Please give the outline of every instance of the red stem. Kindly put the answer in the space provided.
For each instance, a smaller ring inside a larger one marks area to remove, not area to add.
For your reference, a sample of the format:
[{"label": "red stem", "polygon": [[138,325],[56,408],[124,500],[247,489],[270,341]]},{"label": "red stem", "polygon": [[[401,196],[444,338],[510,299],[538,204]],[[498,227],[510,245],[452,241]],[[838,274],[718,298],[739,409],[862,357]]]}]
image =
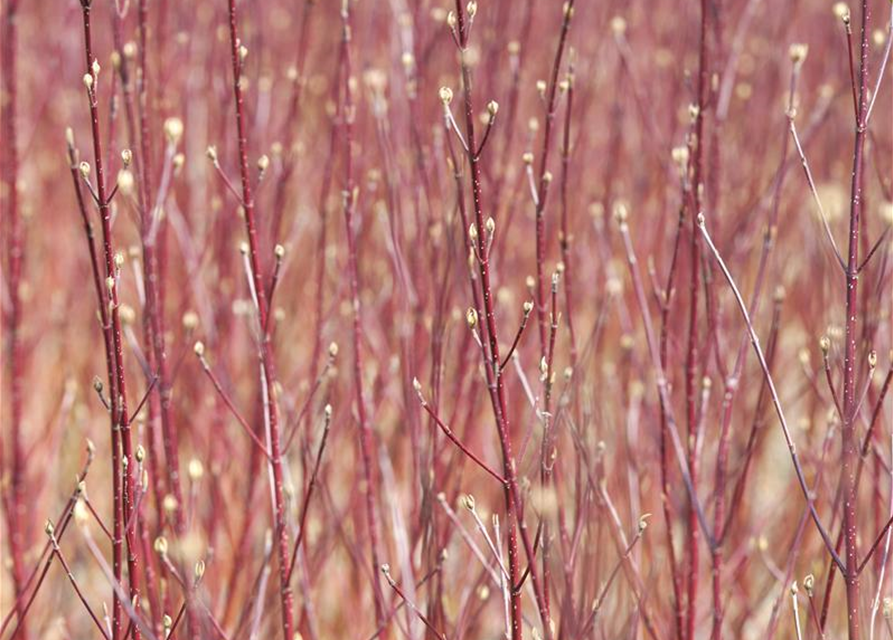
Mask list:
[{"label": "red stem", "polygon": [[[688,341],[685,369],[685,382],[688,430],[690,443],[694,442],[698,423],[697,410],[698,338],[698,308],[700,281],[700,245],[696,219],[703,206],[704,168],[705,145],[704,140],[704,122],[710,88],[710,65],[708,43],[708,22],[709,0],[701,0],[701,13],[697,109],[694,138],[692,195],[694,207],[691,216],[690,268],[691,272],[690,287]],[[688,573],[687,640],[694,640],[697,611],[697,593],[699,562],[699,535],[695,512],[692,504],[689,510],[688,526],[689,530],[688,546],[689,560]],[[689,447],[689,467],[693,486],[697,488],[698,476],[698,461],[694,445]]]},{"label": "red stem", "polygon": [[[545,207],[551,178],[547,168],[553,127],[556,110],[556,98],[558,90],[560,67],[574,10],[574,0],[569,0],[563,7],[563,17],[558,45],[553,64],[549,81],[545,123],[541,154],[539,161],[537,200],[535,204],[536,228],[536,272],[537,276],[536,303],[541,346],[541,357],[545,357],[548,345],[548,332],[545,265],[546,254]],[[470,148],[477,148],[469,141]]]},{"label": "red stem", "polygon": [[564,125],[562,152],[562,170],[560,188],[561,211],[559,241],[562,263],[564,267],[564,274],[565,306],[567,317],[567,323],[570,341],[570,366],[576,369],[577,361],[577,345],[573,322],[573,296],[571,254],[572,235],[570,231],[568,193],[569,171],[571,148],[571,118],[573,110],[574,84],[574,66],[572,58],[566,79],[567,85],[566,111]]},{"label": "red stem", "polygon": [[[35,599],[48,572],[53,558],[47,558],[52,545],[47,540],[34,567],[23,585],[23,593],[17,598],[12,610],[8,613],[0,627],[0,636],[2,636],[14,616],[17,620],[17,624],[10,637],[17,638],[17,634],[25,623],[27,613]],[[53,523],[54,529],[57,533],[57,540],[61,541],[72,519],[74,507],[82,492],[82,484],[86,478],[94,457],[94,450],[92,444],[88,440],[87,457],[84,466],[77,477],[77,484],[58,518]],[[26,603],[24,596],[40,570],[40,565],[47,559],[36,583]]]},{"label": "red stem", "polygon": [[[139,545],[133,526],[123,533],[122,526],[131,516],[135,491],[134,461],[127,401],[125,370],[123,355],[123,339],[119,314],[118,287],[111,223],[111,211],[106,189],[97,95],[98,87],[98,74],[92,74],[92,67],[96,62],[92,48],[91,19],[91,0],[82,0],[86,62],[86,72],[94,80],[88,90],[96,174],[98,204],[101,221],[104,265],[107,281],[108,303],[114,352],[114,379],[109,380],[114,393],[111,397],[113,423],[112,450],[114,485],[122,474],[121,487],[113,487],[116,500],[122,507],[115,510],[113,553],[113,569],[115,579],[120,583],[121,578],[122,532],[126,539],[128,552],[127,562],[130,585],[130,598],[132,606],[139,607],[141,574],[138,561]],[[116,596],[113,614],[113,640],[121,638],[121,603]],[[137,627],[133,627],[133,640],[140,640],[142,631]],[[116,442],[115,431],[120,441],[120,453]]]},{"label": "red stem", "polygon": [[[474,128],[475,122],[471,91],[471,72],[466,60],[470,24],[467,20],[461,1],[457,0],[456,6],[457,20],[456,32],[460,52],[466,134],[468,149],[467,155],[471,174],[473,207],[477,232],[476,248],[483,316],[481,334],[486,327],[485,370],[503,456],[504,476],[508,482],[505,491],[508,542],[509,572],[513,585],[519,584],[519,562],[517,540],[518,529],[528,558],[533,588],[542,622],[545,640],[552,640],[551,621],[547,615],[539,573],[536,567],[535,553],[523,516],[523,503],[518,485],[516,466],[513,453],[503,376],[498,371],[500,356],[495,316],[495,307],[490,280],[489,235],[486,228],[482,200],[481,169],[479,159],[473,150],[477,148]],[[511,596],[511,623],[513,640],[520,640],[523,634],[520,590],[513,589]]]},{"label": "red stem", "polygon": [[[294,634],[293,611],[293,596],[288,579],[289,550],[280,444],[278,401],[275,382],[276,376],[274,355],[268,332],[262,330],[259,347],[264,380],[269,400],[266,407],[270,436],[270,450],[273,475],[273,492],[275,512],[275,529],[280,585],[280,595],[284,640],[291,640]],[[255,210],[248,163],[248,148],[247,129],[242,89],[241,41],[238,36],[236,0],[228,0],[229,23],[236,121],[238,134],[238,149],[242,194],[241,198],[249,247],[249,257],[256,299],[259,327],[267,327],[268,308],[259,245]]]},{"label": "red stem", "polygon": [[[3,324],[7,333],[10,400],[11,463],[9,467],[11,471],[8,502],[5,509],[8,531],[14,594],[17,600],[24,594],[24,553],[26,545],[27,508],[24,502],[25,458],[22,439],[22,386],[24,375],[24,357],[21,340],[22,299],[21,294],[22,267],[24,252],[23,232],[18,204],[18,152],[16,112],[17,108],[17,77],[16,72],[18,0],[9,0],[2,26],[4,39],[2,54],[3,61],[4,97],[2,124],[6,153],[6,163],[3,169],[3,180],[7,203],[4,217],[9,223],[5,231],[8,244],[7,266],[8,272],[8,290],[11,303]],[[18,638],[26,640],[30,637],[26,626],[22,623]],[[7,464],[6,460],[0,459],[0,464]]]},{"label": "red stem", "polygon": [[380,580],[379,504],[378,486],[374,465],[373,436],[367,417],[364,396],[361,339],[361,310],[359,294],[357,249],[354,228],[354,216],[357,196],[354,181],[352,154],[355,107],[353,103],[351,80],[352,71],[350,46],[352,38],[349,3],[345,2],[342,9],[343,25],[341,47],[341,61],[342,103],[340,107],[344,139],[344,179],[343,198],[346,234],[348,249],[348,274],[353,314],[352,323],[354,391],[359,430],[359,442],[366,488],[365,495],[367,524],[371,550],[373,594],[377,626],[387,625]]},{"label": "red stem", "polygon": [[[679,560],[676,555],[673,539],[671,503],[669,497],[669,488],[668,416],[663,404],[660,404],[660,463],[662,508],[666,533],[667,547],[673,590],[677,640],[684,640],[683,630],[686,613],[683,606],[681,577],[679,571]],[[674,288],[685,218],[684,216],[685,208],[684,203],[680,208],[672,256],[661,302],[661,321],[659,343],[659,359],[661,367],[665,370],[668,364],[669,330],[670,308],[673,298]],[[688,196],[683,188],[683,199]]]},{"label": "red stem", "polygon": [[[725,376],[723,401],[720,413],[722,417],[717,453],[714,490],[714,537],[717,543],[712,555],[713,593],[713,623],[712,636],[713,640],[721,639],[724,610],[722,605],[723,543],[726,532],[726,490],[728,471],[728,463],[731,441],[731,426],[734,402],[740,387],[740,382],[746,360],[748,339],[746,332],[740,340],[734,366],[730,375]],[[777,231],[778,212],[786,172],[784,162],[788,152],[789,138],[784,131],[782,137],[782,162],[776,174],[775,188],[762,245],[755,282],[749,305],[749,313],[752,318],[758,311]],[[795,63],[791,75],[788,102],[788,112],[793,108],[800,65]],[[761,399],[764,393],[761,385]]]}]

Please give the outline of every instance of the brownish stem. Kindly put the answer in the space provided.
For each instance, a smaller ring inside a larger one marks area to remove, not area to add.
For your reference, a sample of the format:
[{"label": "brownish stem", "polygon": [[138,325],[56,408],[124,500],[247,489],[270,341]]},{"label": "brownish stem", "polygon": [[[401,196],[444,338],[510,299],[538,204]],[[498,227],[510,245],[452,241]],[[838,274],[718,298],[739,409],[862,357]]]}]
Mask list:
[{"label": "brownish stem", "polygon": [[858,640],[861,635],[860,629],[858,555],[857,539],[858,531],[857,495],[855,477],[859,456],[859,447],[856,425],[858,396],[856,390],[856,369],[857,347],[859,240],[863,193],[863,163],[868,105],[868,69],[870,8],[868,0],[862,0],[862,11],[860,59],[860,70],[858,80],[858,105],[856,120],[851,191],[849,233],[849,246],[846,273],[846,299],[843,404],[844,420],[842,432],[841,472],[843,500],[843,525],[845,540],[845,555],[846,571],[845,576],[849,640]]}]

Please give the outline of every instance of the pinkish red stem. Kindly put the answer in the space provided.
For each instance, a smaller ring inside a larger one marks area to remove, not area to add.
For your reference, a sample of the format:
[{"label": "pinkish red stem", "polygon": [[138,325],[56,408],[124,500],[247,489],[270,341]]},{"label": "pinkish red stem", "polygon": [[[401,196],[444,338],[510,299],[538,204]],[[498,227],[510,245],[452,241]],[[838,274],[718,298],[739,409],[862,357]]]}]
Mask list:
[{"label": "pinkish red stem", "polygon": [[276,373],[274,355],[269,335],[263,328],[268,326],[267,319],[269,313],[266,294],[266,283],[263,276],[255,209],[248,165],[248,148],[247,128],[242,89],[242,69],[241,42],[238,35],[236,0],[228,0],[229,24],[238,143],[239,160],[242,194],[241,200],[248,239],[250,268],[257,308],[258,322],[261,329],[259,351],[268,400],[266,409],[270,438],[271,465],[273,473],[273,493],[275,512],[275,531],[280,583],[280,595],[284,640],[292,640],[294,634],[293,611],[293,594],[288,580],[289,548],[284,493],[278,406],[278,394],[276,390]]},{"label": "pinkish red stem", "polygon": [[[342,8],[343,25],[341,47],[341,66],[342,98],[340,112],[344,149],[344,179],[343,196],[345,227],[348,249],[348,274],[352,307],[353,370],[355,399],[359,430],[359,442],[366,488],[365,494],[367,526],[370,543],[373,574],[373,594],[377,626],[387,626],[380,579],[379,504],[378,486],[374,464],[373,435],[367,419],[364,395],[361,339],[361,309],[359,295],[357,249],[354,228],[354,216],[357,196],[353,173],[352,149],[355,108],[353,102],[351,82],[351,48],[352,32],[349,3],[345,2]],[[387,637],[387,628],[384,633]]]},{"label": "pinkish red stem", "polygon": [[[3,182],[7,206],[4,216],[8,225],[5,231],[8,244],[7,267],[10,302],[8,315],[4,317],[8,354],[10,404],[11,461],[0,460],[4,464],[8,463],[11,471],[8,495],[4,496],[6,520],[9,533],[9,549],[12,568],[13,588],[17,601],[24,593],[24,560],[27,513],[24,501],[25,457],[22,439],[22,387],[24,376],[24,357],[21,338],[22,299],[21,295],[22,267],[24,252],[23,230],[18,203],[18,152],[16,112],[18,100],[16,66],[17,42],[17,18],[18,0],[10,0],[7,4],[2,26],[3,40],[2,56],[3,60],[4,98],[2,124],[6,153],[6,162],[3,168]],[[26,625],[22,622],[18,637],[25,640],[30,637]],[[22,613],[19,608],[18,614],[21,621]]]},{"label": "pinkish red stem", "polygon": [[[119,313],[117,272],[111,225],[111,208],[105,180],[103,148],[101,138],[98,103],[98,73],[93,73],[93,67],[97,62],[93,54],[91,26],[91,0],[82,0],[86,64],[86,72],[93,80],[88,90],[96,175],[96,190],[101,222],[103,255],[108,296],[107,300],[114,351],[114,378],[109,381],[114,391],[111,397],[113,424],[113,474],[116,479],[123,475],[120,487],[114,488],[116,501],[122,506],[116,512],[114,524],[113,559],[118,561],[114,577],[120,584],[121,578],[121,568],[120,561],[123,550],[122,534],[126,540],[128,552],[127,559],[130,588],[130,601],[133,606],[139,607],[141,575],[138,559],[139,545],[133,526],[123,530],[122,524],[131,519],[136,485],[134,471],[135,467],[127,402],[126,381],[123,352],[123,338]],[[114,640],[121,637],[121,603],[115,596],[112,636]],[[133,627],[133,640],[140,640],[142,631],[137,627]],[[115,431],[120,435],[120,454],[115,442]]]}]

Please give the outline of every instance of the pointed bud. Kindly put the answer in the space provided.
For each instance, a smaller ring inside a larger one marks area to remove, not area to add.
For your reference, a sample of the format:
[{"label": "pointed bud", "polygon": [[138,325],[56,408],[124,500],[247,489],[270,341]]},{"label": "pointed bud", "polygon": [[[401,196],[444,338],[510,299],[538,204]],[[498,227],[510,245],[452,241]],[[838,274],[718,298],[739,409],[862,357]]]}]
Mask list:
[{"label": "pointed bud", "polygon": [[164,133],[170,143],[176,145],[181,138],[184,130],[184,126],[182,120],[176,117],[172,117],[165,120],[164,125]]},{"label": "pointed bud", "polygon": [[476,327],[478,320],[478,315],[477,311],[470,306],[466,312],[466,320],[468,327],[472,329]]},{"label": "pointed bud", "polygon": [[808,45],[801,43],[793,43],[789,49],[789,55],[792,62],[796,65],[802,64],[806,59],[808,52]]},{"label": "pointed bud", "polygon": [[204,472],[204,468],[202,463],[198,458],[194,458],[189,461],[188,468],[188,474],[190,478],[193,482],[199,481],[203,476]]}]

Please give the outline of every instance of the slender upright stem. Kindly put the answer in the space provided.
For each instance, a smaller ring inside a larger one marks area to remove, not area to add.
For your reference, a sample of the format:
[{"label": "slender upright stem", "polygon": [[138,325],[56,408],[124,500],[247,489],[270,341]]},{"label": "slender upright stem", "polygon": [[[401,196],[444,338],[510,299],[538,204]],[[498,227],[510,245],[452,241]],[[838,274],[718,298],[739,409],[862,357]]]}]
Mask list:
[{"label": "slender upright stem", "polygon": [[[709,0],[701,0],[701,13],[697,111],[695,117],[694,147],[692,156],[693,168],[693,194],[694,210],[691,216],[690,275],[690,291],[687,346],[685,366],[685,386],[689,442],[689,467],[695,489],[698,481],[698,460],[694,443],[696,439],[695,433],[698,427],[697,402],[697,373],[699,358],[698,312],[701,264],[699,235],[696,226],[696,219],[702,208],[705,183],[704,167],[705,151],[704,121],[708,104],[710,68],[708,42],[708,22]],[[699,564],[699,538],[695,512],[693,506],[689,510],[689,535],[688,542],[689,564],[688,569],[687,640],[694,640],[697,611],[697,591]]]},{"label": "slender upright stem", "polygon": [[[20,599],[24,591],[24,558],[27,515],[24,502],[25,456],[22,438],[22,386],[24,374],[24,365],[21,340],[21,324],[22,308],[21,285],[24,250],[23,233],[18,203],[18,151],[16,114],[18,98],[16,68],[17,46],[17,18],[18,0],[8,0],[1,28],[3,36],[2,71],[4,96],[2,118],[2,127],[6,155],[2,179],[7,205],[4,214],[8,226],[5,230],[8,246],[7,260],[8,288],[10,299],[9,310],[3,321],[7,341],[10,393],[10,409],[11,461],[0,460],[0,464],[7,465],[11,472],[9,492],[4,498],[9,538],[9,548],[14,592],[18,606],[17,613],[21,620]],[[25,640],[30,637],[26,625],[21,621],[18,637]]]},{"label": "slender upright stem", "polygon": [[367,526],[370,543],[373,575],[373,594],[377,626],[387,626],[381,586],[378,499],[378,488],[374,462],[374,447],[372,431],[368,423],[364,397],[361,336],[361,309],[359,295],[357,250],[354,226],[354,216],[357,198],[352,157],[353,127],[355,116],[351,83],[352,70],[351,51],[352,31],[349,0],[345,0],[342,5],[341,78],[341,121],[344,149],[344,177],[343,200],[348,252],[348,274],[353,315],[352,319],[353,361],[353,372],[356,410],[359,424],[359,441],[366,487],[365,493]]},{"label": "slender upright stem", "polygon": [[857,359],[858,280],[860,223],[862,214],[864,154],[869,95],[868,71],[870,4],[868,0],[862,0],[860,59],[858,82],[858,104],[856,119],[851,191],[849,231],[849,244],[846,273],[846,306],[843,395],[842,463],[843,527],[845,534],[845,553],[846,571],[845,576],[849,640],[858,640],[861,636],[859,602],[859,587],[857,533],[858,514],[855,477],[859,456],[859,444],[856,429],[858,397],[856,389]]},{"label": "slender upright stem", "polygon": [[[106,277],[107,299],[114,357],[114,377],[108,380],[113,392],[111,399],[113,423],[112,432],[113,491],[116,504],[120,504],[120,509],[116,507],[113,528],[113,570],[115,580],[120,583],[122,575],[121,560],[124,538],[127,544],[127,560],[130,589],[130,604],[139,608],[141,576],[138,554],[140,547],[136,534],[137,524],[124,528],[124,523],[131,522],[136,484],[135,469],[128,408],[123,350],[123,337],[118,298],[118,277],[111,225],[111,208],[105,180],[103,148],[101,138],[98,99],[99,65],[93,54],[91,23],[91,0],[82,0],[85,48],[87,65],[85,78],[92,78],[87,87],[90,111],[96,175],[96,190],[102,230],[102,251]],[[122,605],[116,593],[114,598],[112,639],[121,638]],[[133,640],[141,640],[141,630],[135,625],[132,632]]]},{"label": "slender upright stem", "polygon": [[570,359],[572,368],[576,368],[578,351],[573,319],[574,300],[573,295],[574,291],[572,275],[571,250],[573,235],[570,228],[570,210],[568,196],[568,190],[571,149],[571,128],[573,109],[574,87],[574,66],[572,58],[566,80],[567,85],[566,110],[564,125],[562,147],[562,169],[560,187],[560,195],[561,209],[559,241],[562,263],[564,267],[565,310],[567,317],[567,324],[570,341]]},{"label": "slender upright stem", "polygon": [[[719,440],[717,446],[717,458],[714,488],[714,537],[717,543],[712,555],[713,593],[713,640],[721,638],[724,615],[722,586],[724,555],[723,543],[727,532],[726,493],[734,402],[739,390],[747,353],[748,337],[746,333],[741,338],[732,371],[725,377]],[[786,173],[785,160],[788,154],[789,138],[783,130],[782,135],[782,160],[776,174],[773,196],[768,214],[768,223],[764,232],[756,278],[749,304],[749,313],[752,318],[758,310],[765,282],[769,269],[771,252],[775,243],[779,207]],[[801,65],[795,62],[791,75],[788,96],[788,113],[794,108],[796,87]]]},{"label": "slender upright stem", "polygon": [[570,0],[563,5],[563,18],[556,52],[547,89],[545,121],[541,154],[539,160],[537,195],[535,206],[536,230],[536,303],[541,349],[541,357],[546,357],[548,338],[548,321],[547,317],[548,305],[545,265],[546,253],[545,210],[549,186],[552,180],[552,175],[548,170],[548,159],[551,147],[552,134],[556,112],[560,69],[571,21],[574,11],[574,0]]},{"label": "slender upright stem", "polygon": [[266,292],[267,288],[263,275],[255,210],[248,164],[248,148],[247,127],[242,88],[242,44],[239,38],[236,0],[228,0],[231,53],[240,174],[242,192],[241,197],[249,249],[248,255],[257,307],[258,320],[261,331],[259,338],[259,354],[268,400],[265,408],[269,427],[271,463],[273,478],[274,519],[280,587],[280,595],[284,640],[292,640],[294,634],[293,611],[293,596],[288,578],[289,560],[289,546],[284,493],[284,487],[279,426],[278,399],[276,389],[276,373],[274,355],[267,327],[268,308]]},{"label": "slender upright stem", "polygon": [[491,281],[489,248],[490,240],[483,209],[482,174],[480,159],[476,153],[475,116],[471,92],[471,70],[467,59],[469,35],[471,23],[460,0],[456,1],[457,24],[455,31],[460,57],[468,161],[471,175],[474,223],[477,234],[474,247],[479,279],[482,320],[481,334],[484,340],[485,371],[503,456],[504,476],[506,480],[505,495],[507,515],[509,571],[512,582],[510,614],[513,640],[519,640],[523,637],[520,583],[518,579],[521,575],[517,539],[519,530],[529,564],[529,570],[546,640],[552,640],[552,626],[543,597],[542,583],[536,564],[535,552],[523,515],[523,504],[517,478],[516,464],[514,458],[503,375],[499,369],[501,362]]}]

